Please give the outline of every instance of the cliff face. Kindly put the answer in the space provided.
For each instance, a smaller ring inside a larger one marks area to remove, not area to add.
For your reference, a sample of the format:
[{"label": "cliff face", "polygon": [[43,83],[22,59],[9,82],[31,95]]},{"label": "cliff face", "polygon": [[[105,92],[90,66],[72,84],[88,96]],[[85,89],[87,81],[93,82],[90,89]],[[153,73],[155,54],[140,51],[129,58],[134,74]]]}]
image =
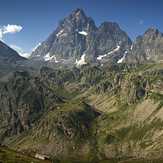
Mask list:
[{"label": "cliff face", "polygon": [[0,88],[1,92],[0,94],[1,100],[0,99],[1,116],[0,114],[1,127],[7,129],[3,132],[4,136],[13,136],[11,135],[22,133],[22,132],[32,128],[33,123],[39,119],[42,115],[48,108],[46,107],[48,106],[50,102],[57,103],[62,102],[62,100],[54,94],[37,78],[30,76],[28,73],[24,72],[14,72],[12,76],[8,81],[7,83],[2,83]]}]

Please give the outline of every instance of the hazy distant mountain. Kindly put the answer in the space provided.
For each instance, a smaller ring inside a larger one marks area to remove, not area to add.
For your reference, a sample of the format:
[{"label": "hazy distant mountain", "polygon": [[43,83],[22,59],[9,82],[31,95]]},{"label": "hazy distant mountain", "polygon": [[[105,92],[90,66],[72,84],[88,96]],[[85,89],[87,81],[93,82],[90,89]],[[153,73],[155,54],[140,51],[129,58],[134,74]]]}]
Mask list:
[{"label": "hazy distant mountain", "polygon": [[91,17],[87,17],[84,13],[82,9],[77,8],[76,10],[71,13],[68,17],[63,20],[59,22],[57,29],[33,52],[29,58],[32,59],[49,61],[57,63],[64,63],[68,61],[72,64],[79,65],[86,63],[92,63],[96,62],[103,63],[109,62],[116,63],[123,55],[126,50],[131,46],[132,42],[125,32],[120,29],[117,23],[105,22],[98,28],[95,25],[94,21]]},{"label": "hazy distant mountain", "polygon": [[163,60],[163,33],[159,31],[157,30],[159,29],[150,28],[145,32],[143,36],[138,36],[136,39],[136,40],[131,47],[130,51],[127,53],[126,54],[123,61],[128,62],[139,62],[147,60],[156,61]]}]

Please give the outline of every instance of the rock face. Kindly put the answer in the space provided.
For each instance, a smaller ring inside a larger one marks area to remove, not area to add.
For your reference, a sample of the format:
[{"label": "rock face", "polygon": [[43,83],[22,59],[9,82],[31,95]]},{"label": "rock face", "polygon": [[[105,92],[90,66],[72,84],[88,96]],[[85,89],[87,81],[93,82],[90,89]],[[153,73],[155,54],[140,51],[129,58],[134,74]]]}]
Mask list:
[{"label": "rock face", "polygon": [[20,133],[31,128],[33,123],[38,119],[47,108],[47,105],[49,105],[49,103],[57,103],[62,102],[62,100],[49,90],[38,78],[32,77],[31,77],[29,73],[25,72],[18,72],[18,71],[13,73],[12,77],[9,79],[7,83],[1,83],[0,86],[0,99],[1,97],[0,106],[1,110],[0,117],[0,121],[2,122],[2,126],[0,127],[4,128],[7,127],[6,131],[3,132],[4,136],[9,136]]},{"label": "rock face", "polygon": [[96,62],[98,59],[98,61],[103,63],[107,62],[116,63],[118,60],[127,49],[131,46],[132,42],[125,32],[121,30],[117,23],[105,22],[103,23],[102,23],[98,30],[95,32],[90,34],[90,37],[87,38],[88,45],[86,53],[90,54],[85,56],[87,57],[85,58],[89,57],[88,58],[92,57],[92,59],[88,59],[88,62]]},{"label": "rock face", "polygon": [[147,30],[143,36],[138,36],[136,40],[131,47],[130,51],[127,53],[123,61],[128,62],[139,62],[147,60],[156,61],[163,60],[163,33],[153,28],[151,28]]},{"label": "rock face", "polygon": [[71,64],[80,65],[85,63],[104,62],[109,61],[113,63],[116,63],[118,59],[122,57],[124,52],[131,46],[132,42],[125,32],[120,29],[117,23],[105,22],[98,29],[95,25],[94,21],[91,17],[87,17],[84,13],[82,9],[77,8],[76,10],[71,13],[68,17],[63,20],[59,22],[57,29],[31,54],[30,59],[34,59],[38,60],[42,59],[47,61],[51,61],[56,63],[61,62],[63,63],[68,60],[71,60]]},{"label": "rock face", "polygon": [[25,58],[21,57],[18,53],[5,44],[1,41],[0,42],[0,57],[9,58],[13,60],[25,60]]}]

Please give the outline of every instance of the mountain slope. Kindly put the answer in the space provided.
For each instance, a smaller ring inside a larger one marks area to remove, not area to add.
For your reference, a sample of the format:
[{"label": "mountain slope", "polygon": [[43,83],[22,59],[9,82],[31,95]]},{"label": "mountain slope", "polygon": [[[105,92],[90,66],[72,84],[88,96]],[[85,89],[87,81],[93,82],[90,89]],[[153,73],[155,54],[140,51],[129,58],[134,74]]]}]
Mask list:
[{"label": "mountain slope", "polygon": [[[131,47],[132,42],[125,32],[121,30],[117,23],[105,22],[103,23],[102,23],[98,30],[94,33],[90,33],[92,34],[87,38],[88,46],[88,51],[87,49],[86,54],[88,53],[90,55],[86,55],[86,59],[87,61],[87,57],[89,58],[88,61],[90,63],[97,62],[97,61],[104,64],[109,62],[112,63],[116,63],[119,58],[121,58],[122,54],[124,54],[127,49]],[[90,57],[93,57],[91,60]]]},{"label": "mountain slope", "polygon": [[12,49],[4,43],[1,41],[0,42],[0,57],[2,57],[10,59],[17,61],[18,60],[25,60],[25,58],[21,57],[17,52]]},{"label": "mountain slope", "polygon": [[[162,82],[163,68],[161,63],[157,64],[126,64],[110,65],[99,68],[88,65],[84,65],[79,69],[75,68],[71,70],[59,71],[48,70],[43,67],[40,72],[43,80],[47,79],[47,83],[55,90],[58,90],[57,85],[65,89],[72,94],[68,95],[74,100],[79,100],[83,99],[90,105],[102,111],[102,115],[97,118],[97,126],[98,150],[97,154],[98,158],[104,159],[112,157],[122,157],[151,158],[161,158],[163,153],[161,139],[162,141],[162,129],[163,121],[162,112],[163,107],[162,103],[163,97]],[[65,92],[61,93],[64,97]]]},{"label": "mountain slope", "polygon": [[151,61],[159,61],[163,60],[163,33],[154,28],[150,28],[145,32],[143,36],[138,36],[132,46],[129,52],[127,53],[126,54],[123,61],[126,62],[139,62],[148,60]]},{"label": "mountain slope", "polygon": [[[117,62],[119,58],[121,58],[124,52],[131,46],[132,42],[125,32],[121,30],[117,24],[109,22],[104,22],[98,29],[95,25],[93,19],[85,15],[82,9],[77,8],[76,10],[71,13],[68,17],[63,20],[59,22],[57,29],[33,52],[29,58],[32,59],[51,61],[57,64],[60,63],[66,64],[69,63],[73,66],[74,65],[78,66],[82,64],[89,63],[105,63],[109,61],[113,63]],[[106,60],[103,58],[107,58]]]},{"label": "mountain slope", "polygon": [[43,154],[61,159],[85,162],[96,162],[111,158],[129,157],[139,159],[157,159],[161,160],[163,155],[162,131],[163,119],[162,115],[163,107],[163,95],[162,84],[163,68],[161,63],[133,63],[123,63],[121,64],[111,64],[98,68],[89,64],[84,65],[79,68],[75,68],[68,70],[54,70],[46,67],[42,67],[37,75],[39,77],[33,77],[24,72],[15,72],[8,82],[2,83],[0,86],[1,92],[0,97],[1,113],[1,142],[6,145],[14,149],[19,148],[20,151],[25,151]]},{"label": "mountain slope", "polygon": [[22,57],[14,50],[8,46],[4,43],[0,41],[0,81],[7,79],[14,71],[27,71],[31,73],[36,72],[36,69],[34,67],[30,66],[29,65],[25,66],[22,64],[20,63],[22,62],[26,62],[27,64],[28,60],[26,58]]},{"label": "mountain slope", "polygon": [[7,163],[11,162],[16,163],[23,163],[21,162],[25,163],[29,163],[33,162],[38,163],[43,163],[48,161],[46,161],[38,160],[38,159],[28,156],[25,154],[23,154],[19,152],[12,150],[4,146],[1,146],[0,144],[0,162]]},{"label": "mountain slope", "polygon": [[[57,103],[63,101],[50,91],[49,91],[44,84],[40,82],[37,78],[31,77],[28,73],[24,72],[15,72],[12,77],[8,80],[8,83],[2,83],[1,86],[1,91],[0,95],[1,99],[0,103],[1,113],[0,117],[2,128],[6,128],[7,129],[3,131],[3,135],[8,136],[21,133],[22,132],[31,128],[32,124],[41,117],[41,114],[49,107],[50,107],[48,103],[53,102]],[[48,97],[48,102],[47,100]]]},{"label": "mountain slope", "polygon": [[[88,18],[84,13],[82,9],[77,9],[73,12],[68,16],[68,17],[63,20],[59,22],[57,29],[49,36],[46,41],[41,44],[31,55],[30,58],[36,57],[37,55],[40,59],[41,58],[45,57],[44,59],[47,61],[51,56],[55,62],[59,61],[62,59],[67,59],[76,55],[81,56],[85,50],[86,49],[85,40],[86,35],[89,30],[93,31],[97,30],[97,29],[94,22],[92,18]],[[49,58],[47,55],[47,60],[46,57],[46,56],[49,52]]]},{"label": "mountain slope", "polygon": [[[55,155],[62,154],[62,156],[67,156],[67,153],[71,153],[77,146],[76,154],[83,154],[91,149],[94,150],[93,127],[95,123],[94,121],[100,114],[87,104],[84,101],[79,103],[69,102],[64,102],[51,90],[46,87],[43,82],[40,81],[39,78],[30,76],[27,72],[15,72],[10,79],[6,82],[0,84],[0,98],[1,96],[0,105],[1,110],[0,115],[0,141],[4,144],[17,150],[22,150],[29,153],[29,152],[40,153],[40,154],[47,153],[48,155],[55,154]],[[92,159],[91,152],[90,154]]]}]

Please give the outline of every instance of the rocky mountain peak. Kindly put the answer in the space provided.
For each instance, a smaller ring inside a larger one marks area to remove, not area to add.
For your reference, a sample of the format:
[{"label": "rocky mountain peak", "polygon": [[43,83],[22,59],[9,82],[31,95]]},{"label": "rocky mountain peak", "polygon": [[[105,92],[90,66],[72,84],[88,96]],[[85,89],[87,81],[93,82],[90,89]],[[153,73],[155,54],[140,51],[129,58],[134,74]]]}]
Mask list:
[{"label": "rocky mountain peak", "polygon": [[77,31],[86,31],[91,28],[92,29],[96,29],[95,24],[92,18],[88,17],[90,18],[87,17],[82,9],[78,8],[74,10],[68,17],[63,20],[60,21],[58,27],[56,31],[59,32],[64,30],[64,32],[67,32],[71,30],[72,32],[72,30]]},{"label": "rocky mountain peak", "polygon": [[140,62],[146,60],[150,60],[154,61],[163,60],[163,33],[161,32],[157,29],[153,28],[149,28],[144,34],[143,36],[138,36],[135,41],[131,47],[132,47],[130,51],[129,52],[125,57],[124,61],[127,62]]},{"label": "rocky mountain peak", "polygon": [[112,22],[114,23],[107,21],[109,22],[104,21],[99,28],[105,28],[114,29],[112,28],[116,29],[114,28],[120,29],[119,26],[116,22]]},{"label": "rocky mountain peak", "polygon": [[120,29],[117,23],[108,22],[104,22],[98,29],[95,24],[94,20],[90,17],[87,17],[82,9],[77,8],[66,18],[60,21],[58,26],[56,30],[41,44],[41,46],[36,49],[32,54],[30,58],[42,59],[46,61],[50,61],[54,62],[58,64],[66,65],[66,64],[70,65],[74,65],[78,66],[86,63],[103,62],[108,62],[110,59],[112,63],[116,63],[118,59],[120,59],[127,49],[127,48],[131,46],[132,42],[125,32]]},{"label": "rocky mountain peak", "polygon": [[158,33],[158,29],[153,28],[149,28],[145,33],[147,35],[152,35]]},{"label": "rocky mountain peak", "polygon": [[72,16],[77,17],[82,17],[87,19],[87,17],[84,12],[81,8],[76,8],[71,14]]},{"label": "rocky mountain peak", "polygon": [[161,39],[163,37],[163,33],[161,32],[157,29],[153,28],[149,28],[145,33],[143,36],[144,41],[152,41],[157,39]]}]

